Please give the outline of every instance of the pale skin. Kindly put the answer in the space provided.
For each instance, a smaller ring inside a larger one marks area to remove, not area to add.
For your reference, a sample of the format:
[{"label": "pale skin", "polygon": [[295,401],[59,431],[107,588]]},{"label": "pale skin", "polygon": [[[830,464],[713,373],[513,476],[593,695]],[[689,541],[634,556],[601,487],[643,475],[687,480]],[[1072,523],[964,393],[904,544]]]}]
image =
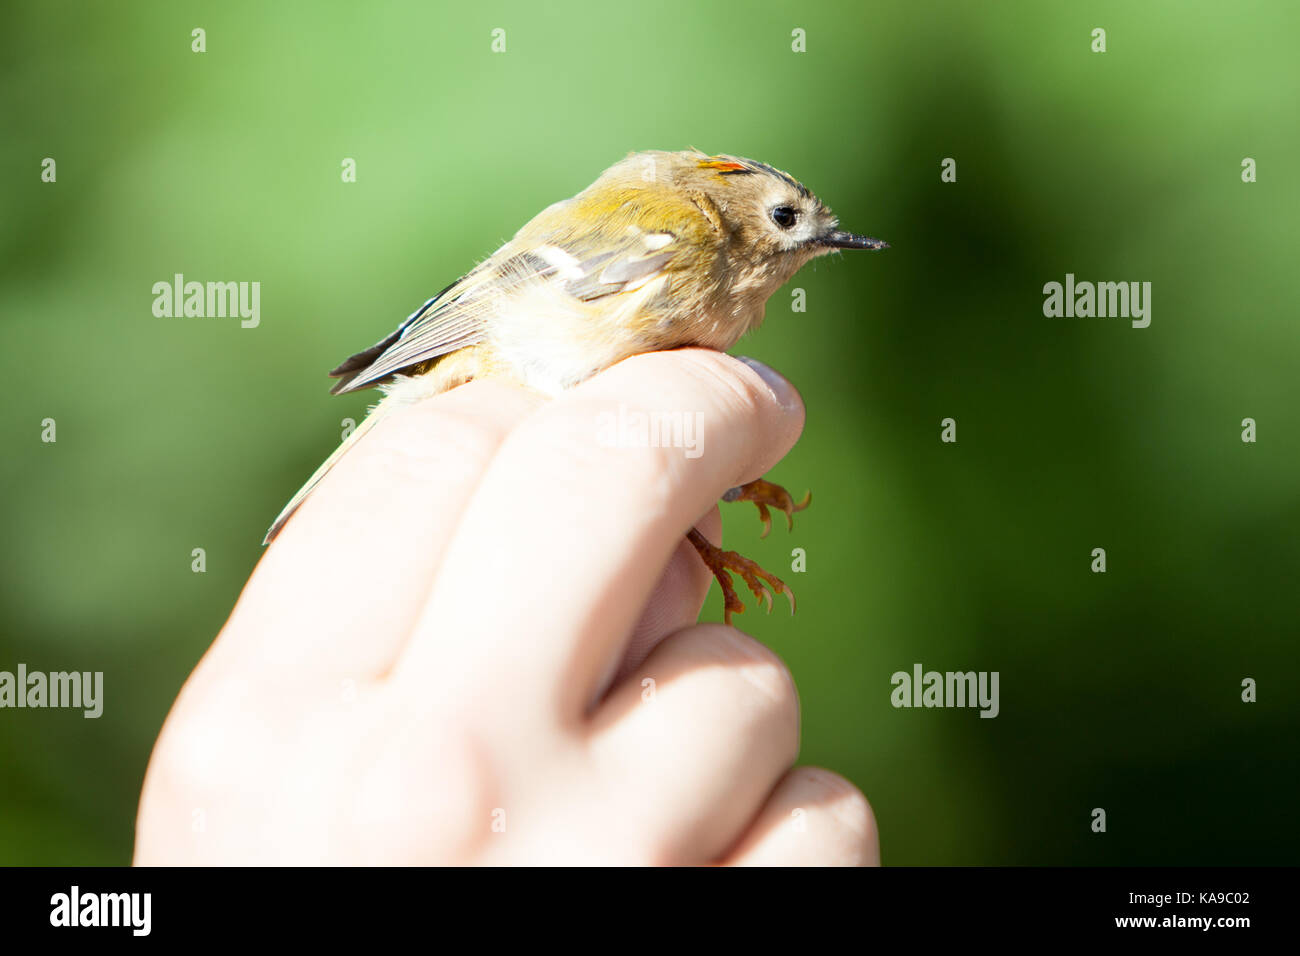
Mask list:
[{"label": "pale skin", "polygon": [[[179,695],[152,756],[139,809],[136,864],[875,864],[880,856],[872,809],[854,785],[829,771],[796,766],[800,710],[792,676],[775,654],[735,628],[696,621],[712,577],[683,535],[694,525],[715,542],[721,527],[715,504],[726,489],[761,476],[791,449],[803,426],[804,408],[795,390],[775,373],[705,349],[635,356],[552,400],[501,382],[478,381],[400,409],[357,443],[295,515],[255,570],[227,624]],[[612,448],[596,440],[598,414],[626,410],[699,412],[703,454],[689,459],[680,448]]]}]

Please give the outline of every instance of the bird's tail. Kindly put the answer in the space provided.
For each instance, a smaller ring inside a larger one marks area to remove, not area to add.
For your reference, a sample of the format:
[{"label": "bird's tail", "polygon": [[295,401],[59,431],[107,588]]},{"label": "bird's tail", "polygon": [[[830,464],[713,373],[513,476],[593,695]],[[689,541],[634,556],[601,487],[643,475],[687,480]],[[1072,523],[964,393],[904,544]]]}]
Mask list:
[{"label": "bird's tail", "polygon": [[263,544],[267,545],[274,539],[296,510],[325,476],[347,451],[387,413],[386,403],[382,402],[372,409],[370,413],[322,464],[287,504],[273,523],[265,536]]}]

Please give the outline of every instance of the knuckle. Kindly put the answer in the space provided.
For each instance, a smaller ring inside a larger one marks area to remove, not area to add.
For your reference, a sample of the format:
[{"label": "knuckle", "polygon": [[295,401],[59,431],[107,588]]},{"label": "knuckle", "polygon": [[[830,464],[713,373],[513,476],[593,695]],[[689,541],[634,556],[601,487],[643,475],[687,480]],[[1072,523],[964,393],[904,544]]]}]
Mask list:
[{"label": "knuckle", "polygon": [[744,681],[741,692],[750,697],[750,689],[759,691],[766,699],[775,719],[780,723],[797,728],[799,707],[797,691],[793,677],[786,663],[773,651],[737,629],[723,625],[704,625],[704,634],[710,649],[719,661],[735,671]]},{"label": "knuckle", "polygon": [[[653,517],[667,512],[684,480],[685,455],[673,443],[671,433],[661,433],[650,409],[605,401],[587,400],[571,403],[540,420],[536,426],[520,436],[522,458],[533,462],[547,484],[554,488],[574,490],[581,493],[598,481],[603,491],[628,498],[628,506]],[[626,426],[628,415],[642,415],[638,426]]]},{"label": "knuckle", "polygon": [[626,364],[633,369],[644,365],[643,375],[661,384],[685,379],[687,384],[695,387],[686,390],[714,401],[719,407],[709,409],[712,415],[720,413],[729,421],[734,418],[752,419],[773,403],[771,390],[742,362],[724,353],[704,348],[687,348],[644,354],[626,360]]},{"label": "knuckle", "polygon": [[745,419],[754,419],[773,403],[770,390],[757,379],[756,375],[738,360],[721,353],[712,353],[702,350],[688,351],[690,367],[697,380],[721,394],[724,402],[724,411]]},{"label": "knuckle", "polygon": [[852,834],[853,841],[866,859],[874,856],[878,838],[876,819],[871,805],[859,788],[841,775],[819,767],[800,767],[793,771],[797,781],[797,788],[808,794],[809,799],[824,807],[838,827]]},{"label": "knuckle", "polygon": [[443,409],[430,409],[426,414],[421,410],[394,417],[373,457],[373,467],[387,474],[417,481],[445,479],[450,475],[479,468],[493,455],[496,445],[496,437],[480,423],[465,415]]},{"label": "knuckle", "polygon": [[175,789],[189,794],[222,790],[231,770],[247,759],[247,744],[266,732],[252,683],[242,679],[199,672],[183,691],[177,707],[165,725],[155,759],[158,776]]}]

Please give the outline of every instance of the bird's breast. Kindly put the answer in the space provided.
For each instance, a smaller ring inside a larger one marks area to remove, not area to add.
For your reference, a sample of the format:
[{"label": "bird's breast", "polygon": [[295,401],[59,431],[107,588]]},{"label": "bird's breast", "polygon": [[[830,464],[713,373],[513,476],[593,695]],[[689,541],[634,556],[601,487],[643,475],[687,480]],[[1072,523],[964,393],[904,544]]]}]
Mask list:
[{"label": "bird's breast", "polygon": [[522,383],[553,396],[629,356],[681,344],[671,342],[671,330],[664,326],[661,304],[668,277],[661,277],[633,291],[590,301],[579,300],[554,283],[536,283],[499,302],[488,326],[487,343],[497,361]]}]

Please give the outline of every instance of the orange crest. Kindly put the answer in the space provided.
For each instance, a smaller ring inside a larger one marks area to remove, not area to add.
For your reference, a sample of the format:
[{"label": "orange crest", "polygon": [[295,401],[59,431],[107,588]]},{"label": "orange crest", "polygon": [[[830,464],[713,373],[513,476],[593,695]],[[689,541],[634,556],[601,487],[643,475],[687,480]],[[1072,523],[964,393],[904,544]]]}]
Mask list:
[{"label": "orange crest", "polygon": [[721,173],[736,172],[748,172],[750,171],[745,164],[732,160],[728,160],[716,158],[712,158],[699,161],[698,166],[703,169],[714,169]]}]

